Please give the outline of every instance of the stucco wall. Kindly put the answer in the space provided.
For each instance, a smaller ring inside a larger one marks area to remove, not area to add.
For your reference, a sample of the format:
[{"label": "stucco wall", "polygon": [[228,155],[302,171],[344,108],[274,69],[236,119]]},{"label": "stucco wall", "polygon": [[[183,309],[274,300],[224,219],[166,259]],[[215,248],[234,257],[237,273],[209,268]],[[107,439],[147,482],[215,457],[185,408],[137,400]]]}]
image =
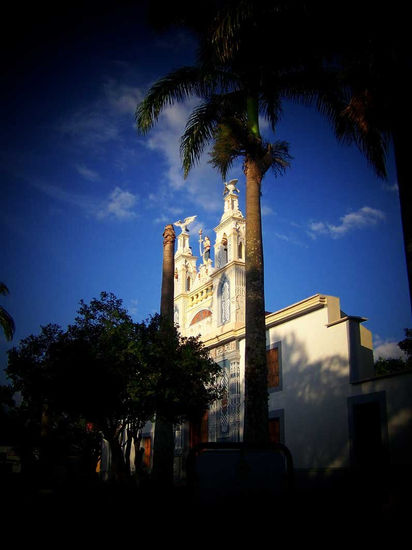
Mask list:
[{"label": "stucco wall", "polygon": [[346,323],[342,323],[328,327],[328,312],[326,307],[269,329],[267,342],[269,346],[281,341],[282,391],[272,392],[269,397],[269,410],[284,410],[284,423],[285,443],[291,451],[296,468],[325,468],[347,466],[349,458],[346,404],[349,376],[349,356]]},{"label": "stucco wall", "polygon": [[387,433],[382,435],[388,440],[384,442],[388,447],[390,463],[394,466],[404,466],[412,464],[412,372],[410,371],[394,375],[379,377],[355,384],[351,385],[351,396],[354,397],[375,394],[381,394],[385,408],[384,413]]}]

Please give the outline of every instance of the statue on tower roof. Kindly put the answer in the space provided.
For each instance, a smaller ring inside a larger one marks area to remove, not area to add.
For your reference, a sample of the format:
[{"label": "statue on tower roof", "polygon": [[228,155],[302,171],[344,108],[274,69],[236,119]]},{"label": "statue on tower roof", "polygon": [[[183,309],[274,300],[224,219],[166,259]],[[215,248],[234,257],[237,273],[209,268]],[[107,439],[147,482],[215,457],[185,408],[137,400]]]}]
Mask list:
[{"label": "statue on tower roof", "polygon": [[195,219],[198,216],[194,215],[196,216],[193,216],[185,218],[183,222],[180,220],[176,222],[174,222],[174,225],[181,228],[181,234],[186,234],[189,232],[188,227]]},{"label": "statue on tower roof", "polygon": [[228,182],[224,182],[225,189],[223,194],[224,196],[229,193],[239,193],[239,191],[236,186],[236,184],[238,181],[238,179],[233,179]]}]

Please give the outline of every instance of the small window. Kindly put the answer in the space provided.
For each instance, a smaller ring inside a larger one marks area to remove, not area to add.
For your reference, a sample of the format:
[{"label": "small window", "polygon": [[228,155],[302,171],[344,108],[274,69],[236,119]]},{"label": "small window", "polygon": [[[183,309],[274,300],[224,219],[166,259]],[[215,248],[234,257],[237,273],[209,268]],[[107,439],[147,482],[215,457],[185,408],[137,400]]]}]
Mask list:
[{"label": "small window", "polygon": [[186,291],[190,291],[191,281],[191,279],[189,275],[186,280]]},{"label": "small window", "polygon": [[238,259],[243,259],[243,243],[240,241],[238,244]]},{"label": "small window", "polygon": [[272,443],[281,443],[280,436],[280,418],[272,418],[270,419],[269,420],[269,441]]},{"label": "small window", "polygon": [[267,358],[268,378],[268,388],[279,388],[280,384],[279,356],[279,351],[278,347],[276,347],[271,349],[267,350],[266,354]]},{"label": "small window", "polygon": [[146,468],[150,468],[151,462],[151,438],[152,437],[148,436],[147,437],[143,437],[143,464]]},{"label": "small window", "polygon": [[269,411],[269,441],[272,443],[279,443],[284,444],[285,442],[284,409],[279,409],[275,410]]}]

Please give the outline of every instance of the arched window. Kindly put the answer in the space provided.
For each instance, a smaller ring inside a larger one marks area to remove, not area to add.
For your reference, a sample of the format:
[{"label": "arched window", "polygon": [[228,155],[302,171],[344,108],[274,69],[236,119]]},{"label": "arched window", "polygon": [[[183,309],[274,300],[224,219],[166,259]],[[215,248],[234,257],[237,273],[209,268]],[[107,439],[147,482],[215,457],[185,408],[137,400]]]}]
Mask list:
[{"label": "arched window", "polygon": [[226,234],[224,234],[222,240],[222,265],[225,265],[228,261],[228,240]]},{"label": "arched window", "polygon": [[204,309],[204,310],[199,311],[194,317],[191,322],[190,325],[192,325],[205,319],[211,316],[212,314],[210,310],[208,310]]},{"label": "arched window", "polygon": [[239,241],[238,246],[238,259],[243,259],[243,242],[241,241]]},{"label": "arched window", "polygon": [[191,281],[191,280],[190,276],[187,276],[186,281],[186,291],[190,291]]}]

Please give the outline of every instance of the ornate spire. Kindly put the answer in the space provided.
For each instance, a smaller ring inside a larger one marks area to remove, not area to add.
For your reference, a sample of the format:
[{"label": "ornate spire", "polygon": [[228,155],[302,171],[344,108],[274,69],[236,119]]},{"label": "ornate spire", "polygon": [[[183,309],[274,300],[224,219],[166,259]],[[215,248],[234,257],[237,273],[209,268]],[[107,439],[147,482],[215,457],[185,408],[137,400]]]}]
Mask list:
[{"label": "ornate spire", "polygon": [[239,207],[238,195],[239,191],[236,186],[238,179],[233,179],[228,182],[224,183],[225,188],[223,193],[224,199],[224,212],[222,217],[221,222],[225,219],[233,215],[242,217]]}]

